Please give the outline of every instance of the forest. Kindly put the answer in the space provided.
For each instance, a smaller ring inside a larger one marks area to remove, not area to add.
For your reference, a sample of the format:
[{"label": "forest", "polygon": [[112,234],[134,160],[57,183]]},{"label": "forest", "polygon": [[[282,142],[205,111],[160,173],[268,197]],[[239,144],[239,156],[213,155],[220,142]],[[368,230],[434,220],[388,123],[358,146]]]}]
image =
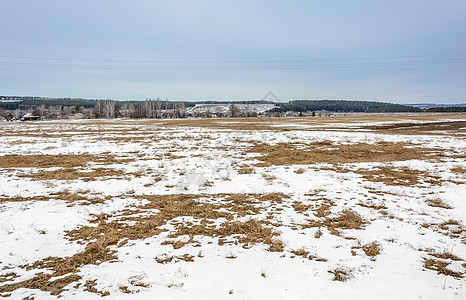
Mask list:
[{"label": "forest", "polygon": [[421,112],[422,110],[418,108],[404,105],[381,102],[358,101],[340,100],[296,100],[285,103],[279,103],[279,107],[275,109],[280,112],[293,111],[297,112],[316,111],[320,111],[322,110],[334,112],[365,112],[369,113],[378,112]]}]

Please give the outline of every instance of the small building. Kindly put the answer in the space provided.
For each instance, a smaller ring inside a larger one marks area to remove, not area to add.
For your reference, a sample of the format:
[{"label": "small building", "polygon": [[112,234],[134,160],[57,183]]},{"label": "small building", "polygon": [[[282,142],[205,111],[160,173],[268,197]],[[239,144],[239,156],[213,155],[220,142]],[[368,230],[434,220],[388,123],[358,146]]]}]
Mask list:
[{"label": "small building", "polygon": [[70,120],[71,119],[83,119],[84,117],[85,116],[81,113],[77,113],[75,114],[71,114],[68,116]]},{"label": "small building", "polygon": [[35,116],[31,113],[28,113],[24,115],[21,119],[21,121],[36,121],[41,119],[41,117],[39,116]]},{"label": "small building", "polygon": [[71,119],[75,120],[78,119],[84,119],[84,115],[81,113],[77,113],[75,114],[69,115],[68,118]]}]

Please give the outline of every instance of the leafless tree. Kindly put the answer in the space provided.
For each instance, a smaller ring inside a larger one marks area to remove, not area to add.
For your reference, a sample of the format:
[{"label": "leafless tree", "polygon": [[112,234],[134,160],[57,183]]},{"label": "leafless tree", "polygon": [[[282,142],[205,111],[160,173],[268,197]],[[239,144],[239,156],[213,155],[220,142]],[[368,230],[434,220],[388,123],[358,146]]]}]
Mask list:
[{"label": "leafless tree", "polygon": [[241,112],[238,108],[238,107],[233,104],[231,104],[229,108],[229,116],[232,117],[239,117]]},{"label": "leafless tree", "polygon": [[103,115],[103,106],[100,100],[98,100],[95,104],[93,108],[93,113],[96,118],[101,118]]},{"label": "leafless tree", "polygon": [[106,119],[107,118],[113,118],[117,117],[118,113],[118,105],[117,101],[116,101],[108,99],[106,100],[105,101],[103,107],[103,113]]}]

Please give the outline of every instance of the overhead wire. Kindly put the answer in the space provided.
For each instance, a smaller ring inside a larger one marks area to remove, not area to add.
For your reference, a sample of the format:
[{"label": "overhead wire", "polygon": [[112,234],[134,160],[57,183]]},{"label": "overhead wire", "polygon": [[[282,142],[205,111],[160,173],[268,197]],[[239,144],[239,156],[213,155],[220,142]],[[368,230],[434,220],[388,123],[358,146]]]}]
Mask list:
[{"label": "overhead wire", "polygon": [[140,60],[116,60],[94,59],[33,57],[0,55],[0,66],[11,67],[58,68],[83,69],[110,69],[133,70],[187,71],[258,70],[286,70],[340,68],[394,67],[399,66],[409,66],[422,65],[466,63],[466,52],[455,53],[414,55],[359,58],[316,59],[298,60],[228,61],[162,61]]}]

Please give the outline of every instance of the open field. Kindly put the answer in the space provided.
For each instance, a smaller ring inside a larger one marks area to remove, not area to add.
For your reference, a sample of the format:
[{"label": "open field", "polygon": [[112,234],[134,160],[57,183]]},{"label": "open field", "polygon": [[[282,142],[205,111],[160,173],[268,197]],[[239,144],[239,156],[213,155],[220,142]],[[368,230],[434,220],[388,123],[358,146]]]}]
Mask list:
[{"label": "open field", "polygon": [[86,120],[25,123],[0,123],[3,146],[0,150],[0,295],[12,299],[37,298],[93,299],[99,297],[177,299],[333,299],[464,299],[466,295],[466,114],[395,114],[305,118],[198,119],[156,120]]}]

